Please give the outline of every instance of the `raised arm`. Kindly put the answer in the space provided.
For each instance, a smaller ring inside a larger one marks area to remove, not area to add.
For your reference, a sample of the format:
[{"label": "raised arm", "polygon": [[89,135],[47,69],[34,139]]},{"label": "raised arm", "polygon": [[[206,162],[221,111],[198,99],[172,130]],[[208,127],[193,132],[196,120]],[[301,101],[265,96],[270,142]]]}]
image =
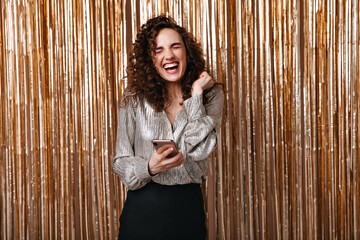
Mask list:
[{"label": "raised arm", "polygon": [[219,87],[215,86],[208,94],[208,102],[205,107],[203,104],[203,94],[195,95],[185,101],[184,104],[188,117],[188,123],[184,130],[185,138],[185,151],[184,157],[196,161],[202,160],[208,157],[215,148],[217,144],[217,133],[220,127],[222,119],[223,93]]}]

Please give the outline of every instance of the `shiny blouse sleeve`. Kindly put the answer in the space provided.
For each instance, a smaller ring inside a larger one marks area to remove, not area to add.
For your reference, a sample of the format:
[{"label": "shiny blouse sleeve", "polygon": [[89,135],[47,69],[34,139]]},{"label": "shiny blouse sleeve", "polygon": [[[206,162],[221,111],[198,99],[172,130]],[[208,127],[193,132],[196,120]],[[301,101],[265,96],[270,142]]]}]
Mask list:
[{"label": "shiny blouse sleeve", "polygon": [[135,111],[130,102],[125,108],[120,108],[119,113],[118,125],[117,130],[117,138],[115,156],[113,160],[113,169],[116,174],[119,175],[122,181],[128,189],[132,190],[140,188],[145,185],[150,181],[151,177],[148,171],[148,161],[138,156],[135,156],[134,151],[135,128],[136,120]]},{"label": "shiny blouse sleeve", "polygon": [[198,161],[206,159],[216,147],[217,143],[217,133],[220,127],[222,119],[223,93],[219,87],[215,87],[208,93],[208,103],[203,106],[203,95],[197,95],[183,102],[186,109],[188,119],[188,123],[184,131],[184,139],[186,158],[193,161]]}]

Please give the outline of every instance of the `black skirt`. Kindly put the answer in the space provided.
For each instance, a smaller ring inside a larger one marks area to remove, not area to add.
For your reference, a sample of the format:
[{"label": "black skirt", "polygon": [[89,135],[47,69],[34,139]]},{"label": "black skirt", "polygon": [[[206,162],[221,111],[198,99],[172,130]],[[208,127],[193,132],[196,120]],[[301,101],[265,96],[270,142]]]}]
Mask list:
[{"label": "black skirt", "polygon": [[206,233],[205,218],[203,200],[200,184],[192,184],[169,186],[161,185],[152,181],[142,188],[134,191],[129,190],[120,219],[119,240],[133,240],[154,239],[159,240],[192,239],[201,240],[206,238]]}]

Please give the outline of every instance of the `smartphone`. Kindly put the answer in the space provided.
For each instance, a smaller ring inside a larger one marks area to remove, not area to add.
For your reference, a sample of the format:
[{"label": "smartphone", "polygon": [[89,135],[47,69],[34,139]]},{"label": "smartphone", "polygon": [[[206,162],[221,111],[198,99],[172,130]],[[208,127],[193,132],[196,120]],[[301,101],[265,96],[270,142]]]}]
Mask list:
[{"label": "smartphone", "polygon": [[166,145],[170,145],[174,150],[166,157],[168,158],[175,157],[173,156],[177,155],[178,151],[175,144],[173,140],[167,139],[156,139],[152,140],[153,145],[156,150],[157,150],[161,147]]}]

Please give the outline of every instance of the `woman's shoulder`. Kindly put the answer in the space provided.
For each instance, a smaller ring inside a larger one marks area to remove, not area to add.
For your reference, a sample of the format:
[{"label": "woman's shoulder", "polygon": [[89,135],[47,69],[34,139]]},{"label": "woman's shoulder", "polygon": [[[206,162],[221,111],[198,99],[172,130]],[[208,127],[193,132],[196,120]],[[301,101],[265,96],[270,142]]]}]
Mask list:
[{"label": "woman's shoulder", "polygon": [[142,102],[138,96],[130,96],[125,94],[121,97],[120,106],[122,108],[138,108],[140,103]]},{"label": "woman's shoulder", "polygon": [[138,114],[143,115],[141,114],[147,115],[152,113],[155,112],[154,108],[152,107],[150,103],[149,103],[144,99],[142,99],[136,96],[132,96],[125,100],[122,99],[121,101],[120,108],[122,108],[126,111],[130,111],[134,113],[136,115]]}]

